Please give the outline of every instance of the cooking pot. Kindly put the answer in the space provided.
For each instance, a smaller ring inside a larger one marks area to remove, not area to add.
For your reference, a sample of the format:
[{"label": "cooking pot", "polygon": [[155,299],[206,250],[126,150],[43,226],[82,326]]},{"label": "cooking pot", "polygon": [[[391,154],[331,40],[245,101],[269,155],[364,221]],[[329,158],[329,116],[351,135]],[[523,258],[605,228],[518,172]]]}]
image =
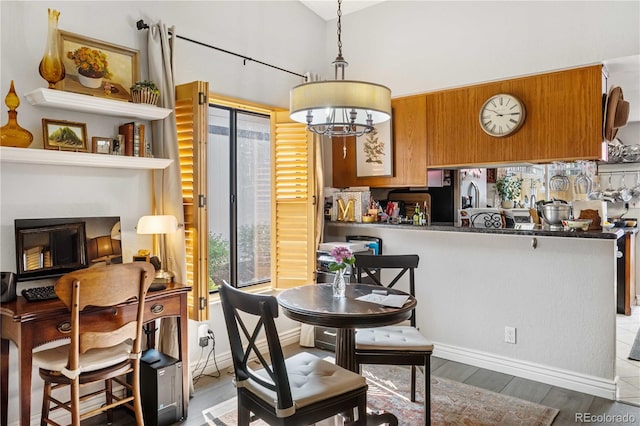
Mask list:
[{"label": "cooking pot", "polygon": [[570,218],[571,212],[571,206],[561,201],[553,201],[542,206],[542,215],[546,222],[550,225],[562,225],[562,221]]}]

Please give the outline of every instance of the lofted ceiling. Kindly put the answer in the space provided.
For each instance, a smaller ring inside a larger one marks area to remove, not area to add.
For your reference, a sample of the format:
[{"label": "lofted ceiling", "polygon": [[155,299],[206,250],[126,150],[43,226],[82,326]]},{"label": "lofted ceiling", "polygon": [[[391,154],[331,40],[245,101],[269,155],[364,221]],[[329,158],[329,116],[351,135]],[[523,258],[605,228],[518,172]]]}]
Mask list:
[{"label": "lofted ceiling", "polygon": [[[337,0],[300,0],[300,2],[326,21],[332,20],[337,18],[337,14],[338,4]],[[374,5],[386,0],[343,0],[341,8],[343,16]]]}]

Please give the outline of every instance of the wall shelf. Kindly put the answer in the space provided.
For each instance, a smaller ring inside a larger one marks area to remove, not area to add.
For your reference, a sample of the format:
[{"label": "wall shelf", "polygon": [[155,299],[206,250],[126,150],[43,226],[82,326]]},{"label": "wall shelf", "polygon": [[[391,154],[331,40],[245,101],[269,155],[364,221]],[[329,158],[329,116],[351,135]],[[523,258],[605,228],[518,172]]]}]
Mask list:
[{"label": "wall shelf", "polygon": [[19,148],[11,147],[0,147],[0,163],[14,163],[69,166],[110,168],[119,169],[143,169],[150,170],[154,169],[158,170],[165,169],[174,161],[170,159],[150,158],[87,153],[81,152],[60,151],[40,149]]},{"label": "wall shelf", "polygon": [[25,97],[32,105],[37,106],[49,107],[82,112],[114,116],[135,118],[149,120],[157,120],[166,118],[173,110],[146,104],[139,104],[92,96],[45,88],[38,88],[26,94]]}]

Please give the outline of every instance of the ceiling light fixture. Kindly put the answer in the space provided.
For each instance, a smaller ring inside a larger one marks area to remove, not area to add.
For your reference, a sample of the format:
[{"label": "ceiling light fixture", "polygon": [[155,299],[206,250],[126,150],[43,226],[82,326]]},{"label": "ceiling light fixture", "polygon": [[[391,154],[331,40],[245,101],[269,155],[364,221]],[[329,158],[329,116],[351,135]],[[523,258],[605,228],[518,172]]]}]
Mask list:
[{"label": "ceiling light fixture", "polygon": [[307,129],[317,134],[330,137],[361,136],[372,131],[374,125],[388,120],[391,114],[391,90],[383,85],[359,81],[344,80],[344,70],[348,65],[342,55],[341,28],[341,0],[338,0],[337,23],[338,49],[338,55],[333,63],[335,70],[335,81],[327,81],[307,82],[294,87],[290,90],[290,118],[295,121],[307,124]]}]

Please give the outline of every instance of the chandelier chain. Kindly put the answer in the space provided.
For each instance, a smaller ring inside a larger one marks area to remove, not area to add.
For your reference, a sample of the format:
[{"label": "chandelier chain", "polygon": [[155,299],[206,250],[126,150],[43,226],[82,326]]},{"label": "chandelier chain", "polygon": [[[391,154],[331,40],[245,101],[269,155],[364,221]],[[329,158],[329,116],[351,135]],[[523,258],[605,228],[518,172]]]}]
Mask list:
[{"label": "chandelier chain", "polygon": [[342,51],[341,30],[341,18],[342,14],[341,9],[341,5],[342,1],[338,0],[338,9],[337,14],[338,18],[337,23],[337,30],[338,44],[337,42],[338,48],[338,57],[342,59]]}]

